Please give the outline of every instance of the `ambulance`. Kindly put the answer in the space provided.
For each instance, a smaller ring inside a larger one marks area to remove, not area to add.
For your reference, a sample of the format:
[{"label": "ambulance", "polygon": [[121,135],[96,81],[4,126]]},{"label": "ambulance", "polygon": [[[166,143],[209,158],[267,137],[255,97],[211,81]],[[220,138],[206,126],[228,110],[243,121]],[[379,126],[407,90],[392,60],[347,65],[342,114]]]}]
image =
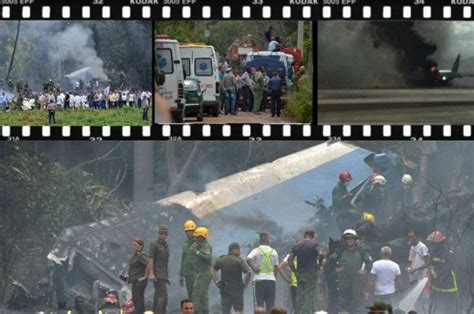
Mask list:
[{"label": "ambulance", "polygon": [[167,35],[155,35],[155,75],[157,86],[157,91],[166,101],[167,105],[168,105],[174,122],[182,122],[184,118],[184,108],[185,104],[184,91],[184,83],[185,75],[182,62],[179,44],[177,40],[171,38]]},{"label": "ambulance", "polygon": [[219,85],[218,62],[218,57],[213,46],[202,43],[180,43],[180,50],[184,72],[187,77],[199,80],[201,85],[201,89],[203,92],[203,109],[205,113],[216,117],[219,113]]}]

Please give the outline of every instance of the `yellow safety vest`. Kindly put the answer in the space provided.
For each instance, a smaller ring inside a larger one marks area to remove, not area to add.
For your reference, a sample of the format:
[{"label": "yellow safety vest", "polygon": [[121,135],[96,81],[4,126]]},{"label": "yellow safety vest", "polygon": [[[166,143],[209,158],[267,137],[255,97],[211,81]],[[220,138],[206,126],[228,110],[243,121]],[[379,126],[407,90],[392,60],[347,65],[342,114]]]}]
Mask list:
[{"label": "yellow safety vest", "polygon": [[[291,286],[293,287],[297,287],[297,281],[296,272],[292,271],[291,272]],[[293,263],[295,271],[297,268],[297,260],[295,256]]]},{"label": "yellow safety vest", "polygon": [[259,246],[258,250],[262,255],[263,258],[260,267],[260,274],[267,274],[269,275],[274,273],[273,270],[273,266],[270,258],[272,253],[273,253],[273,249],[267,253],[265,253],[263,249],[260,247]]}]

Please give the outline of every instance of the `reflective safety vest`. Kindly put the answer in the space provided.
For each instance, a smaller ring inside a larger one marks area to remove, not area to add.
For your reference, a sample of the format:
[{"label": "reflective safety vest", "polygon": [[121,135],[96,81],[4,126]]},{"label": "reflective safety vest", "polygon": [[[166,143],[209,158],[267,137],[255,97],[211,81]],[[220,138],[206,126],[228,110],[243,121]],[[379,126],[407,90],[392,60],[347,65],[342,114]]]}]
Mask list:
[{"label": "reflective safety vest", "polygon": [[[296,272],[292,271],[291,272],[291,286],[296,288],[297,286],[297,281]],[[296,271],[297,267],[297,258],[295,257],[293,261],[294,268]]]},{"label": "reflective safety vest", "polygon": [[263,258],[260,267],[260,274],[266,274],[270,275],[274,273],[273,271],[273,267],[274,268],[270,258],[274,250],[272,249],[267,253],[262,249],[264,248],[259,247],[258,249],[259,253],[261,253]]},{"label": "reflective safety vest", "polygon": [[[457,280],[455,272],[452,270],[450,270],[450,276],[452,281],[452,285],[449,285],[448,288],[444,287],[440,287],[436,286],[439,284],[435,281],[439,275],[436,271],[436,267],[435,265],[431,272],[432,282],[432,290],[435,291],[447,293],[457,292],[458,290]],[[437,263],[441,264],[445,264],[446,260],[437,257],[433,257],[432,260],[431,260],[433,264]]]}]

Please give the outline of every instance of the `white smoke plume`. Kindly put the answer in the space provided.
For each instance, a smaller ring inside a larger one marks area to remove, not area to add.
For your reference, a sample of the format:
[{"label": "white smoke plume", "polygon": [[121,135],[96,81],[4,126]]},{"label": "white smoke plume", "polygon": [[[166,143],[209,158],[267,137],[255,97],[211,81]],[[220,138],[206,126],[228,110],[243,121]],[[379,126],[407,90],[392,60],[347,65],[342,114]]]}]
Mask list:
[{"label": "white smoke plume", "polygon": [[103,66],[103,60],[97,55],[92,38],[93,33],[91,29],[78,24],[70,26],[63,31],[55,34],[50,39],[51,43],[49,47],[53,48],[48,50],[48,56],[50,61],[54,63],[62,62],[71,60],[75,62],[79,68],[90,67],[92,72],[95,77],[101,80],[107,79],[107,76],[104,71]]}]

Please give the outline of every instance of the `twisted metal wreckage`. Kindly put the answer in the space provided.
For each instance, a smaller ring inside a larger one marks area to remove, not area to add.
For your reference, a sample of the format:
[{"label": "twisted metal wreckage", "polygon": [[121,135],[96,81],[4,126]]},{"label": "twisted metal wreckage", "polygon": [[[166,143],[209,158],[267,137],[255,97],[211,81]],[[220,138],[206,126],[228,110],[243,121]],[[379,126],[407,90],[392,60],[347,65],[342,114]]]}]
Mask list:
[{"label": "twisted metal wreckage", "polygon": [[[327,219],[331,202],[331,191],[341,170],[349,170],[355,180],[350,187],[356,196],[367,187],[366,183],[374,170],[366,163],[368,155],[387,179],[391,184],[386,187],[393,191],[400,189],[400,173],[396,156],[390,153],[377,155],[367,150],[340,142],[321,144],[215,181],[208,183],[204,191],[199,192],[187,191],[158,201],[149,207],[98,222],[67,228],[61,234],[48,255],[49,273],[42,282],[48,300],[53,300],[55,291],[64,291],[66,298],[71,301],[77,296],[82,296],[90,309],[97,309],[107,290],[112,289],[118,290],[122,300],[130,297],[130,288],[118,277],[127,271],[131,237],[140,236],[147,244],[155,240],[159,224],[167,224],[170,230],[169,245],[171,249],[170,264],[170,280],[175,283],[179,281],[178,276],[181,246],[185,240],[181,225],[185,220],[192,219],[208,227],[210,231],[209,241],[216,256],[226,253],[229,243],[237,241],[241,244],[243,255],[257,244],[258,232],[266,231],[272,236],[272,245],[280,252],[289,252],[292,243],[302,235],[302,230],[308,227],[315,229],[321,242],[326,242],[329,237],[339,237],[339,233],[328,225]],[[433,230],[433,212],[439,212],[437,219],[441,220],[451,213],[446,208],[450,199],[462,200],[460,206],[474,202],[474,193],[464,190],[447,196],[441,202],[439,197],[423,206],[401,211],[387,223],[365,225],[357,231],[372,255],[377,257],[379,248],[386,243],[393,247],[395,261],[405,264],[407,249],[406,232],[413,228],[424,234]],[[18,291],[10,301],[10,308],[19,308],[26,303],[34,304],[38,297],[29,292],[19,282],[14,282]],[[186,296],[183,292],[170,294],[169,304],[179,304],[179,299]],[[153,297],[152,289],[147,289],[146,302],[151,302]]]}]

